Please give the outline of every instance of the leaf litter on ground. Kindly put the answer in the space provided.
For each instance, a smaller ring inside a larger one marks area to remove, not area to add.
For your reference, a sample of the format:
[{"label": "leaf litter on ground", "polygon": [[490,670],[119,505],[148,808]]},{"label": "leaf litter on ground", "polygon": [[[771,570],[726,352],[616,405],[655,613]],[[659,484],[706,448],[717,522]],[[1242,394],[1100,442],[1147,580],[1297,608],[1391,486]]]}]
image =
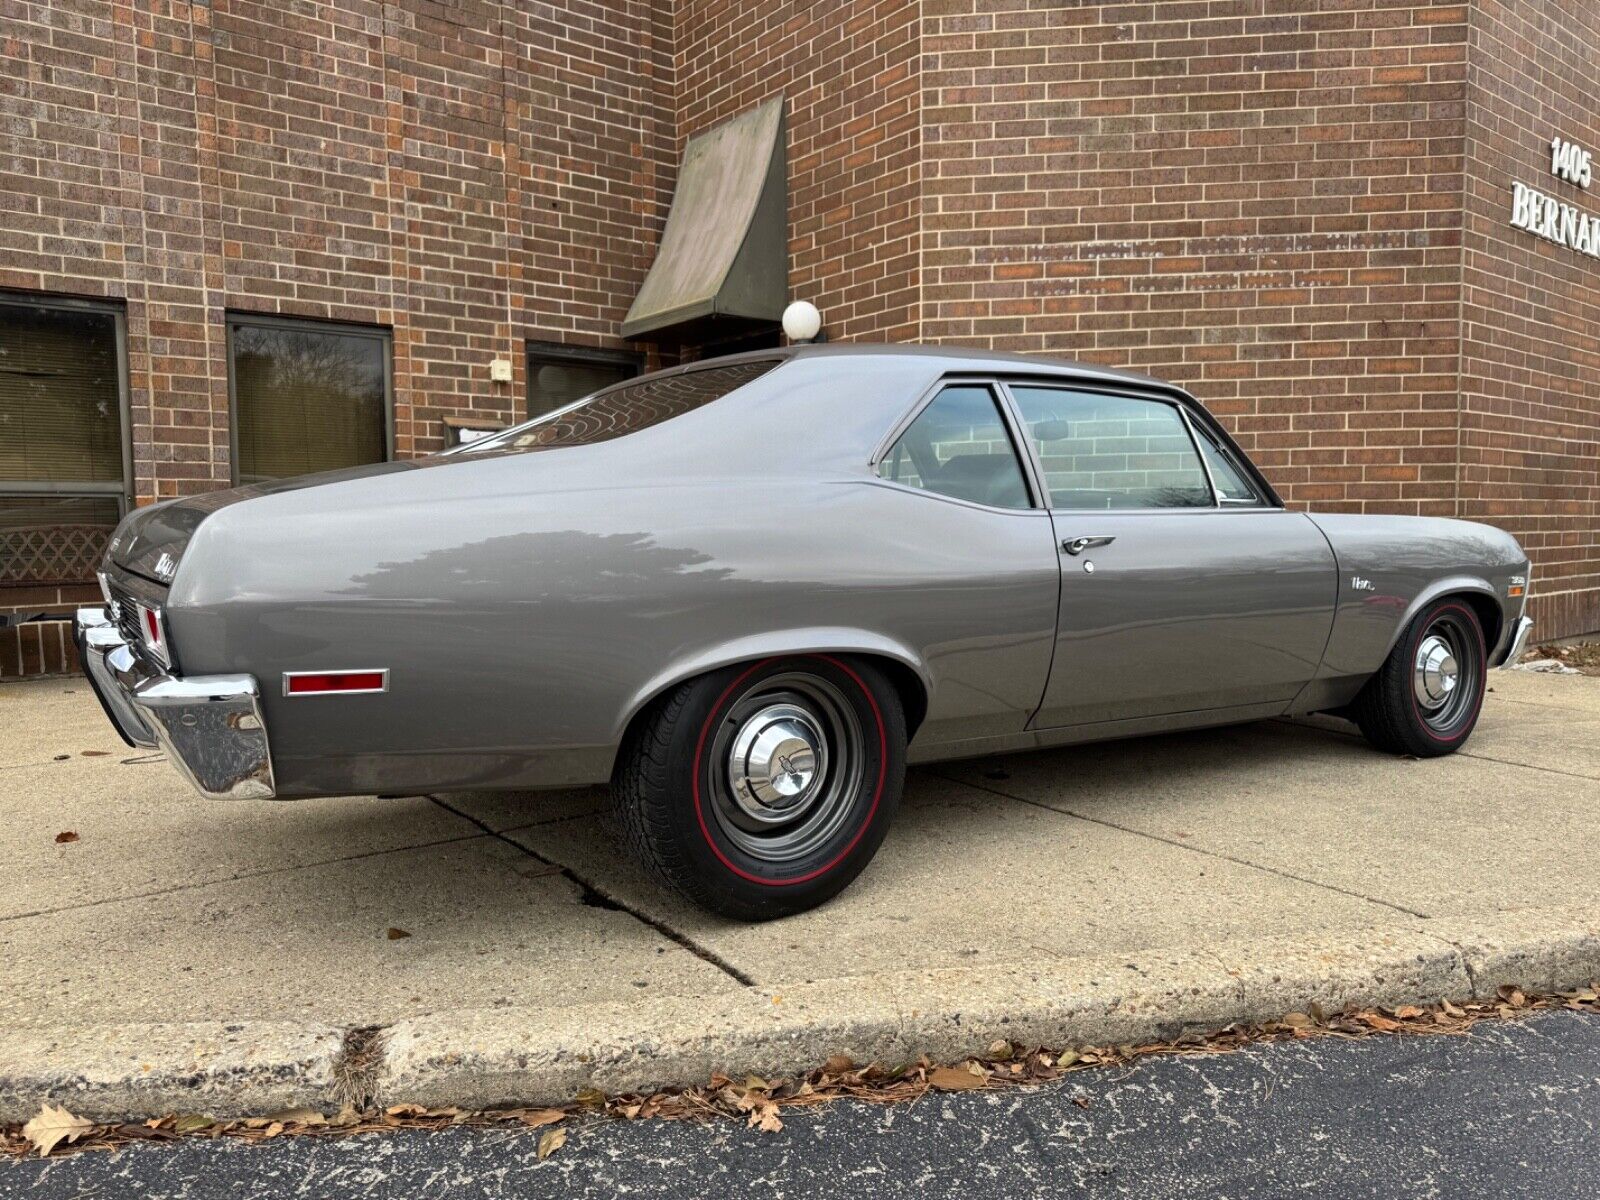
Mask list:
[{"label": "leaf litter on ground", "polygon": [[1329,1015],[1317,1003],[1267,1022],[1230,1025],[1210,1033],[1136,1044],[1047,1048],[996,1040],[985,1053],[950,1064],[934,1064],[925,1056],[897,1067],[879,1063],[859,1064],[839,1053],[808,1073],[783,1080],[749,1075],[741,1082],[718,1072],[705,1085],[609,1096],[593,1086],[581,1089],[568,1105],[481,1110],[401,1104],[363,1111],[347,1105],[334,1116],[314,1108],[296,1108],[249,1118],[218,1120],[198,1113],[170,1114],[141,1122],[91,1122],[47,1103],[27,1124],[0,1126],[0,1152],[16,1157],[114,1149],[139,1141],[170,1141],[182,1137],[226,1137],[259,1142],[283,1136],[337,1136],[405,1129],[436,1130],[456,1125],[542,1128],[537,1155],[541,1160],[561,1149],[574,1122],[598,1120],[738,1120],[765,1133],[783,1130],[782,1111],[848,1099],[885,1105],[910,1102],[932,1091],[971,1091],[1042,1085],[1085,1070],[1124,1065],[1152,1055],[1222,1055],[1259,1043],[1324,1037],[1354,1039],[1382,1036],[1468,1035],[1477,1023],[1560,1009],[1600,1015],[1600,983],[1566,992],[1539,996],[1507,984],[1488,1000],[1348,1010]]}]

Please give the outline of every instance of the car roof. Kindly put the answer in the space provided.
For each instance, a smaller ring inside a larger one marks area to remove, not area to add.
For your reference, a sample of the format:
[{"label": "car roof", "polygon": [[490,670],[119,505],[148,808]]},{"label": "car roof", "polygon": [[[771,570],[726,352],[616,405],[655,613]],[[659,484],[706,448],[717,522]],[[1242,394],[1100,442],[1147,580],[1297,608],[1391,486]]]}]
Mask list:
[{"label": "car roof", "polygon": [[946,369],[976,372],[1048,374],[1157,388],[1171,393],[1184,391],[1175,385],[1143,374],[1039,354],[1003,352],[957,345],[931,345],[904,343],[845,342],[801,344],[703,359],[650,373],[654,375],[669,375],[741,362],[840,357],[913,357],[944,361]]}]

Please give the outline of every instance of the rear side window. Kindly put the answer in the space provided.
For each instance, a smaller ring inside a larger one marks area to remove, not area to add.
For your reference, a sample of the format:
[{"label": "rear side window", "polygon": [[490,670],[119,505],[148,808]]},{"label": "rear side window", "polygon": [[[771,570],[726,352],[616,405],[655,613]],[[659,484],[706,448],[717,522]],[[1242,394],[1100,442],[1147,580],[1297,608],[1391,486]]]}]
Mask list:
[{"label": "rear side window", "polygon": [[466,454],[495,450],[534,450],[597,443],[625,436],[678,417],[724,396],[765,374],[778,364],[772,360],[725,365],[678,374],[642,378],[637,382],[595,394],[592,398],[463,447],[458,453]]},{"label": "rear side window", "polygon": [[1172,403],[1062,388],[1016,385],[1011,388],[1024,424],[1037,450],[1054,509],[1150,509],[1215,506],[1210,482],[1179,411]]},{"label": "rear side window", "polygon": [[911,423],[878,465],[880,478],[964,500],[1002,508],[1025,509],[1031,506],[1027,486],[1016,452],[991,389],[981,385],[954,385],[944,388]]}]

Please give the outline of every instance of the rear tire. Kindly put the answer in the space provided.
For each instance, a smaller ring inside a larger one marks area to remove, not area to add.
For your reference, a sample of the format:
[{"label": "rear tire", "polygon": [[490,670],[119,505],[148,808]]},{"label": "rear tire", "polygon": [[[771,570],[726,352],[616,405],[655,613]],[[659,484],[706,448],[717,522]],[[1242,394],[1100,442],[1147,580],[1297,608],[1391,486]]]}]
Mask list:
[{"label": "rear tire", "polygon": [[726,668],[686,682],[656,701],[634,726],[621,749],[612,784],[613,806],[625,840],[652,875],[693,902],[715,913],[745,921],[761,921],[805,911],[830,899],[850,883],[872,858],[888,830],[903,786],[906,738],[902,708],[892,684],[871,664],[832,655],[785,656]]},{"label": "rear tire", "polygon": [[1382,750],[1419,757],[1438,757],[1458,750],[1472,733],[1481,710],[1487,674],[1487,653],[1481,624],[1470,604],[1460,598],[1444,598],[1429,605],[1408,625],[1379,672],[1370,679],[1350,707],[1350,714],[1371,744]]}]

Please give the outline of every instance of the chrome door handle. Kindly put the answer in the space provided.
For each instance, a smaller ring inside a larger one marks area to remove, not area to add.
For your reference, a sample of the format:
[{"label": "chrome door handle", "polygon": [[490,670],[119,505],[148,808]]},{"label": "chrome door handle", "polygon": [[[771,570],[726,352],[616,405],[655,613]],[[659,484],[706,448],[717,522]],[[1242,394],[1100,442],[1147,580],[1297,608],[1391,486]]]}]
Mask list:
[{"label": "chrome door handle", "polygon": [[1082,536],[1062,541],[1061,548],[1070,555],[1077,556],[1089,548],[1109,545],[1115,541],[1115,536]]}]

